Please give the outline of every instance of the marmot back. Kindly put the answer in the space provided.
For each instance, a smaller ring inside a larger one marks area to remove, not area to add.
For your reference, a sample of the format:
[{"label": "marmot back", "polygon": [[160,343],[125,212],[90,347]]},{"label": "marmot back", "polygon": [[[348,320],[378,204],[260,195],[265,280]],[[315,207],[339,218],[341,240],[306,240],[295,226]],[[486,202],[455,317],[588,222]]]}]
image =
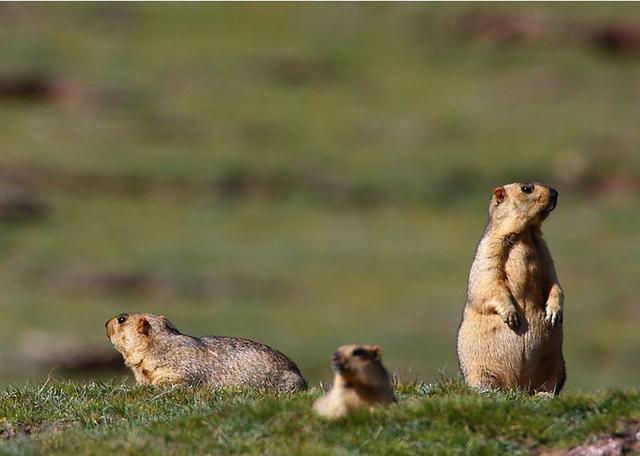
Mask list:
[{"label": "marmot back", "polygon": [[495,188],[489,211],[489,221],[478,245],[469,276],[467,301],[458,335],[457,351],[461,369],[468,384],[472,386],[505,389],[520,389],[531,392],[559,393],[566,379],[562,347],[563,292],[558,280],[550,253],[542,236],[541,225],[556,205],[558,193],[553,189],[538,183],[516,183]]},{"label": "marmot back", "polygon": [[242,338],[209,336],[199,338],[182,334],[163,316],[141,313],[125,313],[113,318],[106,323],[107,335],[114,346],[123,356],[126,365],[132,369],[138,383],[143,384],[164,385],[168,384],[209,385],[215,387],[236,387],[262,389],[290,392],[307,389],[307,384],[296,365],[284,354],[266,345]]},{"label": "marmot back", "polygon": [[381,362],[381,350],[380,346],[362,345],[345,345],[338,348],[332,358],[332,367],[335,372],[333,388],[314,403],[314,409],[319,415],[329,418],[338,418],[360,408],[367,408],[371,409],[377,406],[397,402],[393,389],[391,378]]}]

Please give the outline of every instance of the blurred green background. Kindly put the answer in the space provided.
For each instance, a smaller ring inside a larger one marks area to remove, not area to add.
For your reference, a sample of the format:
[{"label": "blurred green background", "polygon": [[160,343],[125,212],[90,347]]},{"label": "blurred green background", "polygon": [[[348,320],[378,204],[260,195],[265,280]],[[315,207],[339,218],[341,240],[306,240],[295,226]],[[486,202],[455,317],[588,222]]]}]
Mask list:
[{"label": "blurred green background", "polygon": [[163,313],[185,333],[244,336],[267,343],[292,356],[313,385],[330,378],[329,356],[340,343],[355,342],[383,344],[385,364],[406,379],[458,374],[454,342],[466,291],[466,276],[482,230],[492,189],[501,183],[538,179],[560,190],[559,205],[544,227],[566,295],[565,348],[569,389],[639,384],[640,370],[639,233],[640,145],[640,9],[637,5],[553,4],[17,4],[0,4],[0,384],[9,384],[55,376],[78,378],[125,376],[104,334],[104,321],[122,311]]}]

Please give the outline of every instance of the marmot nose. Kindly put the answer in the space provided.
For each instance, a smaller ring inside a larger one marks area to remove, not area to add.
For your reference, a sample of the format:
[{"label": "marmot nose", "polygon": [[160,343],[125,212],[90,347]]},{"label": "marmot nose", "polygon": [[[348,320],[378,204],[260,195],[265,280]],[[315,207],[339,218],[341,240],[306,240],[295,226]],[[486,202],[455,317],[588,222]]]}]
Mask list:
[{"label": "marmot nose", "polygon": [[553,188],[551,188],[549,189],[550,195],[550,200],[556,202],[558,197],[558,191]]},{"label": "marmot nose", "polygon": [[345,367],[343,363],[342,357],[339,352],[335,352],[332,357],[331,360],[331,368],[340,373],[344,373],[344,367]]},{"label": "marmot nose", "polygon": [[105,323],[106,333],[107,337],[109,337],[114,334],[113,327],[113,326],[109,324],[111,323],[113,319],[111,319]]}]

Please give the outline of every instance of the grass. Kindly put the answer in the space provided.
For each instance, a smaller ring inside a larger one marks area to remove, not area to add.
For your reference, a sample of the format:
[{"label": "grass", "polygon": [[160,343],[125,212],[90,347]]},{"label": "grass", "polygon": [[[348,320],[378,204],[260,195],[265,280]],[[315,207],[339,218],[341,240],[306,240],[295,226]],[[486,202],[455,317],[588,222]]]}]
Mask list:
[{"label": "grass", "polygon": [[[34,364],[30,357],[29,336],[35,332],[80,346],[88,343],[110,349],[104,336],[103,321],[124,310],[164,313],[185,333],[245,336],[273,345],[292,357],[312,383],[329,379],[328,357],[341,342],[364,342],[384,345],[386,364],[395,372],[432,381],[441,370],[456,375],[455,335],[465,297],[466,277],[475,245],[484,225],[490,191],[500,183],[536,178],[559,188],[560,204],[544,227],[566,294],[565,349],[569,391],[634,385],[640,374],[636,278],[639,272],[637,183],[640,177],[637,88],[638,59],[596,50],[574,25],[640,18],[635,5],[528,5],[567,32],[551,40],[498,42],[464,35],[455,26],[472,5],[346,5],[336,4],[274,5],[14,4],[0,18],[0,74],[40,74],[88,91],[90,96],[36,100],[2,99],[0,105],[0,185],[11,184],[17,169],[37,174],[25,187],[48,208],[45,217],[25,223],[0,222],[0,385],[42,381],[55,366]],[[123,273],[158,278],[170,284],[170,292],[134,292],[68,286],[70,274],[79,270]],[[483,5],[484,11],[516,11],[510,5]],[[577,183],[566,177],[578,167]]]},{"label": "grass", "polygon": [[640,394],[634,390],[573,393],[551,400],[519,394],[479,393],[469,390],[455,380],[430,385],[418,383],[398,387],[400,404],[371,414],[364,412],[331,423],[314,416],[310,407],[320,390],[288,396],[254,392],[199,390],[176,388],[161,389],[123,385],[116,382],[78,384],[54,381],[46,384],[10,388],[0,395],[0,415],[4,429],[18,430],[17,435],[0,443],[0,454],[158,454],[240,453],[245,454],[525,454],[547,448],[569,448],[598,433],[614,432],[621,421],[640,418]]}]

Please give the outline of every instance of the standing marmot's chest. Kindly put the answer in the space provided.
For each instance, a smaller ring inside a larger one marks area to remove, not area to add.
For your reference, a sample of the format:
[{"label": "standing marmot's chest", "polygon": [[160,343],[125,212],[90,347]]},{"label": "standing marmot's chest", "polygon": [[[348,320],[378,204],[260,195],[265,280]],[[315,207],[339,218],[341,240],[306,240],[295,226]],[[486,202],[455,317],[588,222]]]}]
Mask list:
[{"label": "standing marmot's chest", "polygon": [[505,271],[509,288],[515,299],[525,298],[537,300],[542,299],[542,294],[545,287],[544,278],[544,269],[541,260],[541,256],[535,244],[530,242],[518,242],[511,249],[505,263]]}]

